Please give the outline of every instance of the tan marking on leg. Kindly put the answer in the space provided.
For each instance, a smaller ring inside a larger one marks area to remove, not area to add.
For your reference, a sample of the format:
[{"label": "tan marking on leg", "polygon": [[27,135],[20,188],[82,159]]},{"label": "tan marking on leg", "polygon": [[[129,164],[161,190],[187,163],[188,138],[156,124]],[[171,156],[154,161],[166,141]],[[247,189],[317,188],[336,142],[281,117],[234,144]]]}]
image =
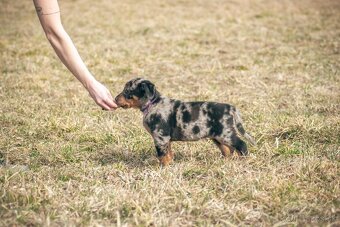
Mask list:
[{"label": "tan marking on leg", "polygon": [[217,145],[221,152],[224,157],[229,157],[233,155],[234,151],[235,150],[231,147],[227,145],[222,144],[218,142],[215,142],[216,146]]},{"label": "tan marking on leg", "polygon": [[222,143],[219,147],[223,156],[225,157],[229,157],[233,155],[234,151],[231,147],[223,144]]},{"label": "tan marking on leg", "polygon": [[172,152],[170,142],[168,146],[167,152],[164,156],[160,157],[159,158],[160,163],[162,166],[166,166],[170,164],[173,161],[174,153]]}]

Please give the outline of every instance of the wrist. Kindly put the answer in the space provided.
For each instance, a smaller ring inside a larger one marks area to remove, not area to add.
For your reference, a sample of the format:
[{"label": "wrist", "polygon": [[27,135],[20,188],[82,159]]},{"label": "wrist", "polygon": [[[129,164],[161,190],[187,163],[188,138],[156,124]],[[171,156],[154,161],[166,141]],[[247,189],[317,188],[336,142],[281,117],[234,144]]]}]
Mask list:
[{"label": "wrist", "polygon": [[84,87],[88,90],[89,90],[92,85],[96,82],[96,79],[91,75],[90,75],[86,77],[82,83]]}]

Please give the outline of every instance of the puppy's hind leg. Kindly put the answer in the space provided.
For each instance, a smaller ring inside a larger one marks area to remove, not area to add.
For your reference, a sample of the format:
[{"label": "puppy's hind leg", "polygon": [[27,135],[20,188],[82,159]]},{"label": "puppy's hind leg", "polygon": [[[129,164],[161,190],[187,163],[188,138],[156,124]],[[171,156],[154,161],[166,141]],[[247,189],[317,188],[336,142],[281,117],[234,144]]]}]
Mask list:
[{"label": "puppy's hind leg", "polygon": [[224,157],[231,156],[232,156],[233,152],[234,154],[234,149],[228,145],[226,145],[220,142],[216,139],[212,139],[212,141],[213,141],[215,145],[217,145],[221,152]]},{"label": "puppy's hind leg", "polygon": [[[222,146],[224,146],[228,147],[231,152],[232,155],[236,149],[238,155],[240,156],[244,156],[248,155],[248,152],[246,143],[239,137],[235,131],[234,130],[231,134],[225,135],[217,140]],[[223,151],[221,149],[222,153],[223,155]]]},{"label": "puppy's hind leg", "polygon": [[240,156],[244,156],[248,155],[248,151],[246,143],[235,133],[236,134],[232,134],[231,139],[231,146],[235,148]]}]

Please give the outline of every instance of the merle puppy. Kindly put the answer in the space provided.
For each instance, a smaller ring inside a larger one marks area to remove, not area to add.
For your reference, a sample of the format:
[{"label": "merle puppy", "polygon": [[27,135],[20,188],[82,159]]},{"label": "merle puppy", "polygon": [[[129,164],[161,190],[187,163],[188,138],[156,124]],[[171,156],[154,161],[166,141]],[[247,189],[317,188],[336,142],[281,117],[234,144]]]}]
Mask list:
[{"label": "merle puppy", "polygon": [[143,124],[154,140],[158,158],[163,166],[170,163],[174,156],[170,146],[171,141],[193,141],[205,138],[210,138],[219,148],[224,156],[231,154],[236,150],[239,155],[243,156],[248,154],[246,143],[239,137],[241,136],[253,144],[255,143],[254,139],[248,134],[244,130],[239,112],[236,108],[228,104],[212,102],[183,102],[179,100],[170,99],[161,95],[150,81],[139,78],[127,82],[123,90],[115,99],[118,106],[124,108],[139,108],[143,113]]}]

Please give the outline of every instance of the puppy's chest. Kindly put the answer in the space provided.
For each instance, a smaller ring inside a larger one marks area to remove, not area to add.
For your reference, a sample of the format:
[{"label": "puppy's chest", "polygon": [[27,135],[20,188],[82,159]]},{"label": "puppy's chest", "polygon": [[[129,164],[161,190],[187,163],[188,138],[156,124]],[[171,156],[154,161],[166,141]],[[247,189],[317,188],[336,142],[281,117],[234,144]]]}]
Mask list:
[{"label": "puppy's chest", "polygon": [[169,116],[171,115],[171,111],[169,107],[170,106],[159,105],[149,111],[144,117],[143,115],[143,125],[147,131],[151,134],[152,134],[156,131],[161,127],[163,128],[165,127],[169,127]]}]

